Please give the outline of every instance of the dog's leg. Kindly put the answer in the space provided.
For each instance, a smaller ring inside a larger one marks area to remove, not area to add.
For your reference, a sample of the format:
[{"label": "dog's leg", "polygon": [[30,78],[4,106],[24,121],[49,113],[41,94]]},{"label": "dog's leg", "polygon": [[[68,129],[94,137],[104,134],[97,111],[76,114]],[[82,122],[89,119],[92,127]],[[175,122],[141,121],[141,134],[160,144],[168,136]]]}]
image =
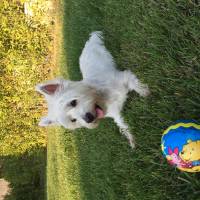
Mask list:
[{"label": "dog's leg", "polygon": [[149,89],[147,85],[140,82],[140,81],[131,71],[127,70],[119,73],[121,73],[120,77],[121,76],[124,83],[128,88],[129,91],[133,91],[132,90],[136,91],[139,95],[144,97],[149,95],[150,93]]},{"label": "dog's leg", "polygon": [[114,121],[115,121],[119,128],[121,133],[127,138],[131,147],[131,148],[135,148],[135,141],[134,137],[130,132],[128,126],[124,121],[122,117],[121,118],[120,114],[116,114],[114,117]]}]

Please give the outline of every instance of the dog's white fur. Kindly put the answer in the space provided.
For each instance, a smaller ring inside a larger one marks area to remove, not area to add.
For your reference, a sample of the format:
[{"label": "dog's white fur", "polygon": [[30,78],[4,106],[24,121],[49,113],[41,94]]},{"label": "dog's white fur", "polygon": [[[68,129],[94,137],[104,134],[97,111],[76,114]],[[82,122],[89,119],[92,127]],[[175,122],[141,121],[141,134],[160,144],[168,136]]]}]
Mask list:
[{"label": "dog's white fur", "polygon": [[[73,129],[82,127],[91,128],[95,128],[100,120],[97,115],[98,115],[94,105],[99,105],[105,117],[112,117],[119,127],[122,134],[126,136],[132,148],[136,145],[132,135],[129,131],[127,125],[120,114],[128,92],[134,90],[142,96],[146,96],[150,93],[147,85],[141,83],[135,75],[130,70],[120,71],[116,70],[116,65],[111,55],[105,47],[104,44],[101,32],[94,32],[90,34],[90,39],[87,41],[80,57],[80,68],[84,79],[80,81],[72,81],[61,79],[57,79],[36,85],[36,90],[44,95],[48,104],[48,116],[42,118],[39,125],[43,126],[52,125],[61,125],[66,128]],[[97,117],[90,124],[84,120],[85,113],[89,113]],[[71,102],[76,99],[76,105],[72,107]],[[73,119],[77,120],[74,123]]]}]

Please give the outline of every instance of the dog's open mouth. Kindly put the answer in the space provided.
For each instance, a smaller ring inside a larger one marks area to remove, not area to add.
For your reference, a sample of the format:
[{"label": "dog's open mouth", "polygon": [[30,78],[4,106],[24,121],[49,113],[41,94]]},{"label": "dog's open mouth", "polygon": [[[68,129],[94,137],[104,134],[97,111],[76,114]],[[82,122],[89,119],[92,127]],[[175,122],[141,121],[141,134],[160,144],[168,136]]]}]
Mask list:
[{"label": "dog's open mouth", "polygon": [[96,104],[95,107],[96,114],[96,118],[99,119],[103,118],[105,115],[104,111],[103,110],[100,106]]}]

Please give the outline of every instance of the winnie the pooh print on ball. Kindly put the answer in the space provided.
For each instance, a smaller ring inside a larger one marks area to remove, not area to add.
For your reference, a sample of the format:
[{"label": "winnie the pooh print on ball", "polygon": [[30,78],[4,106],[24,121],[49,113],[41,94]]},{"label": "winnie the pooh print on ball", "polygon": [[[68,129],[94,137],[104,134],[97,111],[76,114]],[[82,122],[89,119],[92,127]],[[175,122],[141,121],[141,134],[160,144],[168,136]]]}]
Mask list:
[{"label": "winnie the pooh print on ball", "polygon": [[180,121],[177,123],[172,125],[167,129],[164,132],[162,137],[161,144],[162,150],[164,155],[170,164],[174,166],[183,171],[192,172],[200,172],[200,125],[192,121]]}]

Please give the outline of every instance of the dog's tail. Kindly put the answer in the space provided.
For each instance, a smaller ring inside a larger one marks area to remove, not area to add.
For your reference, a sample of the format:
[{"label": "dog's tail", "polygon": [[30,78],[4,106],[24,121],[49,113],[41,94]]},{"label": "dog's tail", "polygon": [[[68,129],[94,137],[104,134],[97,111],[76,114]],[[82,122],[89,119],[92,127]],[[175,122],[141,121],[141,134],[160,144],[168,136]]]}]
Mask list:
[{"label": "dog's tail", "polygon": [[102,45],[104,43],[103,40],[103,35],[102,31],[95,31],[91,33],[90,36],[89,42],[100,44]]}]

